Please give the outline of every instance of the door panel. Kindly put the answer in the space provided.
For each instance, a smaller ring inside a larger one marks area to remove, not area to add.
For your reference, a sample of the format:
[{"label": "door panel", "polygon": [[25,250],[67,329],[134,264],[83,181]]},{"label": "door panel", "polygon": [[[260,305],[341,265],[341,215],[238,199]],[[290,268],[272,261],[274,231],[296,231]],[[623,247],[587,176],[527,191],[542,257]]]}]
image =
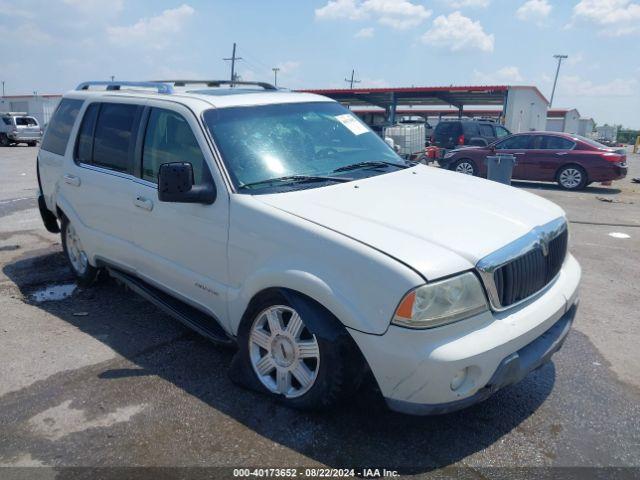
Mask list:
[{"label": "door panel", "polygon": [[565,138],[549,135],[536,135],[532,143],[533,148],[529,151],[528,158],[528,175],[531,180],[542,181],[555,181],[556,173],[561,166],[569,161],[574,143]]},{"label": "door panel", "polygon": [[517,179],[527,179],[527,168],[529,160],[529,149],[531,141],[531,135],[514,135],[496,144],[496,154],[509,154],[514,155],[516,159],[516,163],[513,171],[512,178]]},{"label": "door panel", "polygon": [[[183,300],[197,307],[205,309],[221,321],[223,327],[227,329],[227,245],[228,223],[228,197],[226,189],[219,176],[205,138],[197,121],[191,112],[182,106],[150,102],[151,108],[142,138],[141,159],[142,179],[136,183],[135,193],[128,200],[135,210],[134,233],[136,243],[139,248],[139,275],[159,287],[178,295]],[[212,205],[160,202],[158,198],[156,178],[159,165],[176,161],[191,162],[194,168],[194,179],[197,184],[209,176],[213,177],[218,193],[216,200]]]}]

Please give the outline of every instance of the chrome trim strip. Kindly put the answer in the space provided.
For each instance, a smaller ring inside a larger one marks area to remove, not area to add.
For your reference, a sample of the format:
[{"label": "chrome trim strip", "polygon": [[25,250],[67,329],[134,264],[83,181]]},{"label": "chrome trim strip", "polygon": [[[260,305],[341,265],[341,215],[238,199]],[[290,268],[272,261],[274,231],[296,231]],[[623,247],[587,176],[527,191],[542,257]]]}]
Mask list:
[{"label": "chrome trim strip", "polygon": [[540,290],[528,297],[505,307],[501,304],[494,280],[494,272],[499,268],[534,249],[540,248],[546,252],[549,242],[564,232],[567,228],[567,221],[563,216],[544,225],[536,227],[528,233],[478,261],[475,268],[479,273],[488,295],[492,310],[500,312],[514,307],[536,296],[554,282],[557,276]]}]

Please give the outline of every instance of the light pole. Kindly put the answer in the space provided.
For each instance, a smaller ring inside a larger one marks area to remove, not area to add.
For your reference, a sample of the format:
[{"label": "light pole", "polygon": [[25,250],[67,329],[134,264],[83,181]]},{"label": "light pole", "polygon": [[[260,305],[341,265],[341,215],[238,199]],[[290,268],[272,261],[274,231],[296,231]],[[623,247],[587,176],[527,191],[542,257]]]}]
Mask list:
[{"label": "light pole", "polygon": [[274,73],[274,86],[277,87],[277,75],[280,68],[276,67],[275,67],[271,69]]},{"label": "light pole", "polygon": [[557,54],[553,56],[556,58],[558,62],[552,92],[549,104],[549,107],[551,107],[553,103],[556,87],[560,69],[561,65],[563,59],[567,59],[569,55],[563,55]]},{"label": "light pole", "polygon": [[5,82],[6,81],[2,80],[2,96],[4,99],[5,95]]}]

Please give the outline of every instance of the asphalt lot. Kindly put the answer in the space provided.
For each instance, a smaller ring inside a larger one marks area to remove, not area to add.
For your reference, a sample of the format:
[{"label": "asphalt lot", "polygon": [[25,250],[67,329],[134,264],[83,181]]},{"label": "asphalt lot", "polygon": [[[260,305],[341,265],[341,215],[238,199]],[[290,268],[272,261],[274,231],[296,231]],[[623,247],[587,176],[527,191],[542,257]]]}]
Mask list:
[{"label": "asphalt lot", "polygon": [[[608,188],[595,185],[580,193],[563,192],[557,186],[520,182],[516,184],[562,205],[571,221],[571,249],[583,267],[580,307],[573,332],[554,361],[480,405],[446,416],[419,418],[387,412],[372,385],[367,385],[351,403],[327,414],[310,414],[289,410],[257,394],[240,389],[229,381],[227,372],[232,353],[207,342],[126,289],[108,281],[86,290],[77,290],[63,300],[38,302],[31,296],[46,286],[72,283],[58,237],[43,230],[36,207],[35,147],[0,148],[0,429],[0,466],[249,466],[253,467],[350,466],[392,468],[406,474],[420,474],[443,468],[473,478],[486,478],[487,467],[640,466],[640,283],[640,185],[630,183],[631,177],[640,176],[640,155],[629,155],[630,176]],[[610,233],[624,233],[631,238],[613,238]],[[56,470],[38,470],[54,477]]]}]

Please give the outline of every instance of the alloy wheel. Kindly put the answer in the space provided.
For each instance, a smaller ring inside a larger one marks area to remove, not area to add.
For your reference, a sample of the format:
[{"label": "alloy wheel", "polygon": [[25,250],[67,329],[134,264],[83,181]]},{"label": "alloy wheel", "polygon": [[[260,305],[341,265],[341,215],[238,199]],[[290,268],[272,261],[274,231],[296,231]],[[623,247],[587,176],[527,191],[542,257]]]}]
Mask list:
[{"label": "alloy wheel", "polygon": [[574,168],[565,168],[561,173],[559,177],[559,181],[561,185],[565,188],[569,189],[573,189],[577,187],[581,184],[583,178],[582,174],[578,169]]},{"label": "alloy wheel", "polygon": [[82,275],[86,272],[88,264],[87,256],[83,250],[79,238],[75,229],[71,223],[69,222],[65,231],[67,253],[71,264],[77,274]]},{"label": "alloy wheel", "polygon": [[474,167],[468,162],[461,162],[456,166],[455,171],[461,173],[468,175],[474,175]]},{"label": "alloy wheel", "polygon": [[283,305],[276,305],[268,308],[259,313],[251,328],[249,336],[249,353],[252,366],[259,380],[270,392],[290,398],[300,397],[310,390],[316,381],[320,365],[320,350],[316,336],[309,331],[299,314],[291,307]]}]

